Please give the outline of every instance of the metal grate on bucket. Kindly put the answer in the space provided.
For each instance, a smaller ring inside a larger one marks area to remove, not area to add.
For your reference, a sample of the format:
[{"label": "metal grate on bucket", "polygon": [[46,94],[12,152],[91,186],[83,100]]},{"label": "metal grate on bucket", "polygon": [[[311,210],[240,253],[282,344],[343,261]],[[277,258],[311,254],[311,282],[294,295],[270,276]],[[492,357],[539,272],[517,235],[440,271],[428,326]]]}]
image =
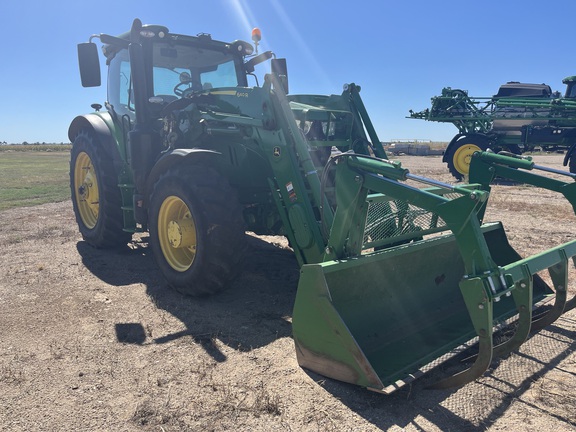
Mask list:
[{"label": "metal grate on bucket", "polygon": [[[426,235],[447,230],[446,222],[438,214],[411,204],[402,200],[394,200],[382,195],[373,195],[368,198],[368,209],[364,237],[363,249],[419,239]],[[443,195],[447,198],[452,199],[462,196],[456,192]]]}]

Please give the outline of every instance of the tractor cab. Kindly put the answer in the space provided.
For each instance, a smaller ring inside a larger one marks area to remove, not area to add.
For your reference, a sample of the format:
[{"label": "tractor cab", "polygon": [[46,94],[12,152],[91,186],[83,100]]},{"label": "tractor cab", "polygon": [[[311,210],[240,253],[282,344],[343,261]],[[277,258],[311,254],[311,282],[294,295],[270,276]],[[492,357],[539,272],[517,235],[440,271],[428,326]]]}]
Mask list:
[{"label": "tractor cab", "polygon": [[[142,111],[142,121],[151,120],[159,116],[164,106],[180,98],[190,98],[193,94],[204,93],[209,94],[212,89],[235,89],[248,87],[248,76],[253,74],[256,65],[272,58],[272,72],[278,71],[287,83],[285,63],[284,59],[275,59],[273,53],[269,51],[254,56],[254,47],[251,43],[239,40],[230,43],[214,40],[209,34],[203,33],[193,36],[170,33],[166,27],[155,25],[143,25],[137,35],[127,32],[117,37],[104,34],[93,36],[98,38],[105,44],[102,49],[108,66],[108,100],[107,109],[113,111],[120,118],[127,118],[134,123],[138,111]],[[94,42],[79,45],[79,60],[83,87],[100,86],[100,78],[93,66],[99,64]],[[138,41],[140,51],[136,57],[132,56],[130,46],[133,41]],[[253,41],[258,45],[260,31],[253,33]],[[140,64],[133,66],[134,58],[137,58]],[[133,69],[137,69],[136,74],[131,73]],[[257,85],[259,80],[254,76]]]},{"label": "tractor cab", "polygon": [[[143,103],[143,107],[152,118],[157,116],[165,105],[183,97],[188,97],[195,92],[200,92],[223,87],[244,87],[248,86],[244,58],[251,55],[254,49],[250,43],[241,41],[230,43],[213,40],[209,34],[202,33],[196,36],[188,36],[170,33],[165,26],[144,25],[137,36],[141,47],[141,55],[136,57],[144,64],[137,66],[138,72],[135,77],[132,73],[133,66],[131,61],[130,46],[132,39],[131,33],[127,32],[117,37],[102,34],[98,36],[104,44],[103,49],[108,67],[108,101],[111,109],[120,117],[126,116],[134,122],[138,109],[138,97]],[[88,63],[80,57],[80,67]]]},{"label": "tractor cab", "polygon": [[576,76],[570,76],[566,78],[561,81],[568,86],[566,88],[565,98],[572,98],[572,99],[576,98]]},{"label": "tractor cab", "polygon": [[501,85],[498,92],[494,97],[496,99],[505,97],[506,98],[528,98],[526,97],[535,98],[550,98],[553,92],[549,85],[545,84],[535,84],[515,82],[511,81]]},{"label": "tractor cab", "polygon": [[[246,76],[243,72],[242,56],[219,43],[214,43],[207,34],[191,40],[174,42],[167,40],[152,40],[144,46],[144,60],[149,66],[147,71],[151,78],[144,90],[152,109],[159,108],[182,97],[213,88],[247,86]],[[134,84],[131,78],[131,66],[128,50],[123,49],[109,56],[108,100],[118,114],[133,116],[135,109]]]}]

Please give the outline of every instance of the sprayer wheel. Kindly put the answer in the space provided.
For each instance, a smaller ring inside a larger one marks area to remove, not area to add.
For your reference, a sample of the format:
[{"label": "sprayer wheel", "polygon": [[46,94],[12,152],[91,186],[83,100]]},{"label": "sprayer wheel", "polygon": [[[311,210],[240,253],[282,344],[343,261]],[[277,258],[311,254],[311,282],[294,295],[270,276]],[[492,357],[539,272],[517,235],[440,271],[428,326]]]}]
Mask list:
[{"label": "sprayer wheel", "polygon": [[158,266],[169,284],[178,291],[184,294],[194,296],[210,295],[224,289],[240,272],[247,244],[241,208],[235,193],[226,180],[215,170],[206,166],[195,165],[172,168],[160,177],[153,189],[150,202],[149,215],[150,243]]},{"label": "sprayer wheel", "polygon": [[75,216],[80,232],[87,243],[98,248],[107,248],[124,246],[131,240],[131,234],[123,231],[123,215],[121,207],[121,195],[112,159],[104,150],[92,132],[82,131],[75,137],[71,153],[70,172],[70,182],[72,203]]},{"label": "sprayer wheel", "polygon": [[463,136],[450,148],[449,148],[445,157],[449,171],[458,180],[463,180],[465,176],[468,176],[470,168],[470,164],[472,156],[476,151],[484,151],[488,148],[486,141],[477,136]]},{"label": "sprayer wheel", "polygon": [[576,174],[576,155],[572,155],[569,159],[569,172],[573,174]]}]

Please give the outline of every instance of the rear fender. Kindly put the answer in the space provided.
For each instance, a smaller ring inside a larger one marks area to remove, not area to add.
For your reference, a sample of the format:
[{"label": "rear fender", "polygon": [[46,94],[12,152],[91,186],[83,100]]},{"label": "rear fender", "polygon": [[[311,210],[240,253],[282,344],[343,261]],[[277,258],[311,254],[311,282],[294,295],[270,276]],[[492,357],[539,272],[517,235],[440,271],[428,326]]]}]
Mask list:
[{"label": "rear fender", "polygon": [[73,142],[78,133],[82,130],[92,130],[97,138],[99,143],[113,160],[116,172],[120,172],[122,168],[126,163],[120,152],[118,143],[117,143],[112,131],[109,126],[100,115],[94,114],[88,114],[84,115],[78,116],[72,121],[68,131],[68,136],[71,142]]}]

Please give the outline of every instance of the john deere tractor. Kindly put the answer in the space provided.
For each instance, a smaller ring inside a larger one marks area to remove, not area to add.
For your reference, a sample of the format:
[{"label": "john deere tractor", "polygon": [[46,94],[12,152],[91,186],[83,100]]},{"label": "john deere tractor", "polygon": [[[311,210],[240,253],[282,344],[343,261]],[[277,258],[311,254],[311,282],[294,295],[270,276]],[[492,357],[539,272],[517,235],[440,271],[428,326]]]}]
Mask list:
[{"label": "john deere tractor", "polygon": [[[478,336],[479,355],[472,368],[438,383],[440,387],[460,385],[477,378],[489,367],[493,355],[501,355],[517,348],[531,331],[545,326],[575,305],[566,295],[567,261],[576,254],[576,241],[522,260],[509,244],[501,223],[483,223],[492,176],[507,176],[561,193],[576,206],[576,185],[568,172],[566,182],[534,174],[545,169],[529,160],[479,152],[472,155],[473,184],[455,186],[415,175],[387,157],[361,99],[359,85],[347,84],[340,95],[289,95],[286,62],[269,51],[257,53],[260,31],[253,31],[253,44],[243,41],[221,42],[204,33],[194,36],[171,33],[165,26],[145,25],[136,19],[129,32],[116,36],[101,34],[91,37],[100,40],[108,69],[108,97],[105,105],[93,104],[94,112],[74,118],[68,132],[73,144],[70,173],[73,208],[83,240],[97,248],[125,247],[133,233],[147,231],[158,268],[170,286],[192,296],[213,294],[229,286],[241,269],[246,247],[245,231],[286,236],[302,269],[293,314],[293,333],[298,361],[304,367],[330,377],[388,393],[421,374],[428,365]],[[78,46],[80,71],[83,86],[100,86],[99,54],[93,41]],[[496,348],[491,336],[495,323],[518,315],[517,334]],[[554,306],[540,318],[532,320],[533,304],[555,297]],[[549,267],[552,278],[551,287],[535,274]],[[263,78],[256,73],[257,68],[271,68]]]}]

